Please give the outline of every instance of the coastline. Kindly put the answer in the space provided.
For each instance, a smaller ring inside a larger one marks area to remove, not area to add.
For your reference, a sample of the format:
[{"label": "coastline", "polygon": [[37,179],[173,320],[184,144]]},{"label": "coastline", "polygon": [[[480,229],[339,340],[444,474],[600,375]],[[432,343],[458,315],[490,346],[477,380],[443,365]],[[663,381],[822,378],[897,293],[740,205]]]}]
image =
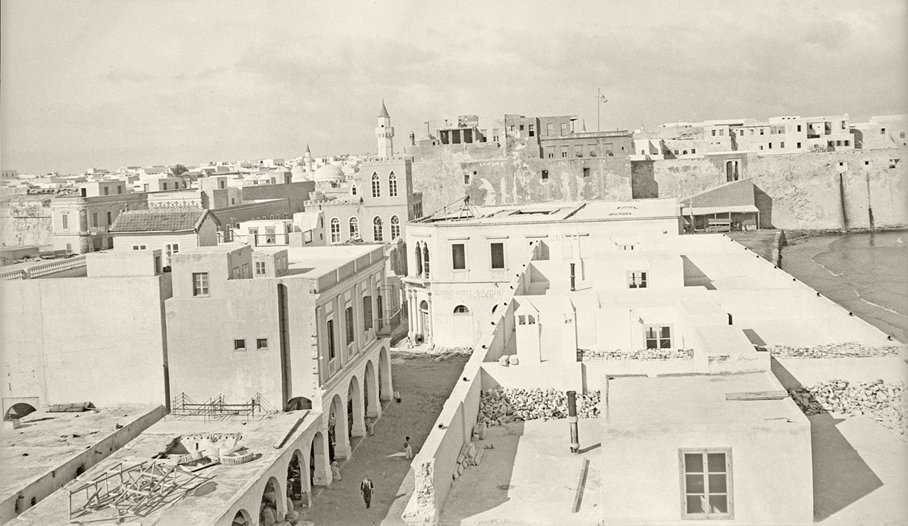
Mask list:
[{"label": "coastline", "polygon": [[785,231],[786,240],[780,254],[782,269],[902,343],[908,343],[908,232],[902,229],[871,232]]}]

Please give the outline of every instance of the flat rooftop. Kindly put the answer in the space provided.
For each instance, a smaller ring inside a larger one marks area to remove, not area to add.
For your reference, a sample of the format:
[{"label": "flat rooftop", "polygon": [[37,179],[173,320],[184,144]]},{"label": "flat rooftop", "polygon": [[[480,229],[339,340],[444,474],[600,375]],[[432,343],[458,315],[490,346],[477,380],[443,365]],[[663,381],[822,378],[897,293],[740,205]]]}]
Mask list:
[{"label": "flat rooftop", "polygon": [[23,426],[14,430],[7,422],[0,436],[0,501],[4,501],[32,482],[59,468],[73,458],[93,447],[118,430],[117,426],[126,426],[153,411],[156,406],[144,405],[124,405],[100,408],[84,412],[74,412],[52,413],[42,410],[31,413],[19,420]]},{"label": "flat rooftop", "polygon": [[336,270],[352,262],[364,257],[369,258],[369,264],[376,261],[384,256],[384,250],[383,245],[369,244],[371,245],[344,245],[309,247],[256,247],[255,251],[274,253],[285,249],[288,256],[288,267],[293,276],[304,276],[316,278]]},{"label": "flat rooftop", "polygon": [[554,202],[514,205],[471,207],[465,209],[455,206],[414,222],[424,224],[430,223],[439,225],[490,224],[545,223],[566,221],[577,222],[595,222],[676,218],[681,214],[677,199],[647,199],[626,202],[582,201]]},{"label": "flat rooftop", "polygon": [[[118,464],[134,465],[151,460],[153,456],[165,451],[174,439],[182,437],[182,443],[192,442],[196,436],[200,440],[239,434],[239,443],[259,457],[252,461],[234,466],[215,465],[199,470],[194,474],[208,478],[215,483],[198,492],[190,491],[176,501],[170,500],[159,507],[150,509],[147,516],[141,518],[141,524],[215,524],[234,503],[259,481],[264,473],[285,450],[275,449],[274,444],[285,436],[302,416],[306,416],[292,436],[296,436],[317,420],[318,414],[305,411],[268,414],[254,419],[230,417],[224,419],[207,421],[192,417],[167,416],[149,428],[128,444],[77,478],[76,484],[90,480]],[[19,516],[10,524],[23,525],[59,524],[68,522],[69,493],[64,487]],[[108,517],[113,510],[108,509],[81,516],[83,523]],[[247,510],[254,516],[259,515],[257,510]]]},{"label": "flat rooftop", "polygon": [[[765,400],[727,400],[726,395],[730,393],[773,391],[786,391],[769,371],[765,372],[722,375],[697,375],[650,377],[620,377],[609,380],[607,418],[609,427],[656,428],[703,426],[726,426],[730,424],[742,424],[757,425],[778,422],[809,425],[806,418],[785,392],[785,398]],[[606,407],[601,410],[606,415]]]}]

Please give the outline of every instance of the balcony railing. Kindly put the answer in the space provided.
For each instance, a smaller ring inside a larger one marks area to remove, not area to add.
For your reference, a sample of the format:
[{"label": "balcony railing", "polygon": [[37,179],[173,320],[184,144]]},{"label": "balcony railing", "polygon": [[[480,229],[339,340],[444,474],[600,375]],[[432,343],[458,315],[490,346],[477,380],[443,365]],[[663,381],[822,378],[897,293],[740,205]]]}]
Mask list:
[{"label": "balcony railing", "polygon": [[36,265],[26,269],[22,269],[0,273],[0,280],[9,280],[32,279],[37,278],[51,274],[84,267],[86,266],[86,257],[82,255],[66,259],[51,261],[41,264]]}]

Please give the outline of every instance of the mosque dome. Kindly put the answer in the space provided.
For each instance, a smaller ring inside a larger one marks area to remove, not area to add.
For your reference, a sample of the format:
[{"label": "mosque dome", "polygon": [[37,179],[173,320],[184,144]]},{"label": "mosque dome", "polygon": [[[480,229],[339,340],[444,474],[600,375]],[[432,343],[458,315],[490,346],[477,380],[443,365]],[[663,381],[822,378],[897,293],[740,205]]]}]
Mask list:
[{"label": "mosque dome", "polygon": [[317,182],[339,182],[344,181],[345,177],[341,168],[333,165],[326,165],[317,169],[314,174],[313,180]]}]

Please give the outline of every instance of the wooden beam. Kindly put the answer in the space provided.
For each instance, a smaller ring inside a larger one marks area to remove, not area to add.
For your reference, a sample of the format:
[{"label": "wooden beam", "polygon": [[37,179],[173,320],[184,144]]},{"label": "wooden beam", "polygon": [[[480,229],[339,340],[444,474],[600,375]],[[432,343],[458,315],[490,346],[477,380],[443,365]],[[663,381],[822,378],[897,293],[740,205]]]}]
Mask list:
[{"label": "wooden beam", "polygon": [[745,401],[768,400],[780,400],[789,396],[786,390],[767,390],[765,391],[743,392],[726,393],[725,398],[728,401]]}]

